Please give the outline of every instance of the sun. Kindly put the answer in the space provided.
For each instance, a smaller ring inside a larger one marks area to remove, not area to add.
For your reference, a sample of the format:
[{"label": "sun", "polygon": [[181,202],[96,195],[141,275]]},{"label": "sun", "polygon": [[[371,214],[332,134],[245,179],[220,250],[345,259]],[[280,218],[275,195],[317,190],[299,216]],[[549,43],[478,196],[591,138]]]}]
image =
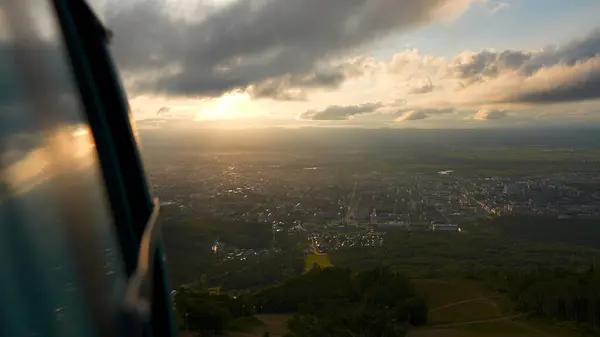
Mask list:
[{"label": "sun", "polygon": [[199,112],[194,119],[196,121],[209,121],[233,119],[246,117],[250,114],[251,110],[250,104],[251,100],[247,93],[235,92],[231,92],[213,100],[201,107]]}]

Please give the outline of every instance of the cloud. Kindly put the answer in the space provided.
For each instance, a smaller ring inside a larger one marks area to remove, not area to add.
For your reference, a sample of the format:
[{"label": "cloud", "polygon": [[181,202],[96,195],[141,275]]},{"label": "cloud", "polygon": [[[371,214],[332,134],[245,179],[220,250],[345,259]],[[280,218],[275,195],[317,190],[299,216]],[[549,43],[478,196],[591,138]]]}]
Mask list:
[{"label": "cloud", "polygon": [[600,56],[600,28],[597,28],[583,38],[574,40],[562,46],[554,47],[550,47],[538,53],[521,67],[521,72],[525,75],[530,75],[543,68],[558,65],[574,66],[578,63],[592,59]]},{"label": "cloud", "polygon": [[409,80],[418,77],[440,77],[446,72],[447,62],[441,57],[437,57],[430,55],[421,55],[417,49],[410,49],[395,54],[386,66],[386,72],[404,80]]},{"label": "cloud", "polygon": [[[482,113],[478,118],[492,119],[496,116],[507,117],[506,111],[510,111],[509,124],[518,118],[517,112],[545,103],[566,103],[600,99],[600,29],[576,40],[540,50],[500,50],[464,51],[451,58],[423,54],[414,49],[399,52],[386,62],[363,56],[348,60],[348,55],[365,50],[365,45],[388,34],[411,29],[439,18],[440,10],[449,8],[458,14],[468,6],[470,0],[428,0],[424,1],[394,0],[273,0],[237,1],[212,10],[203,17],[179,20],[173,14],[167,2],[138,0],[134,5],[124,5],[124,9],[105,15],[109,26],[115,33],[112,47],[129,89],[135,89],[138,94],[196,97],[218,96],[233,89],[255,99],[273,99],[281,101],[308,101],[311,97],[324,106],[337,103],[321,110],[305,111],[300,118],[314,120],[350,120],[359,115],[352,123],[361,123],[367,119],[380,121],[434,119],[437,110],[455,107],[460,109],[456,119],[472,116],[481,107],[504,112]],[[303,102],[291,104],[261,101],[259,110],[282,111],[290,107],[288,115],[296,117],[309,105]],[[370,110],[362,102],[389,102],[399,98],[407,98],[403,107],[387,103]],[[506,9],[508,2],[488,0],[485,8],[497,11]]]},{"label": "cloud", "polygon": [[418,86],[411,88],[408,93],[414,95],[430,93],[430,92],[434,91],[434,86],[430,78],[429,77],[427,82]]},{"label": "cloud", "polygon": [[246,89],[246,92],[253,98],[259,99],[264,98],[268,98],[283,101],[306,101],[308,96],[305,90],[290,88],[289,79],[285,78],[268,79],[256,84],[249,85]]},{"label": "cloud", "polygon": [[573,102],[600,98],[600,56],[595,58],[572,66],[557,66],[540,70],[534,75],[523,82],[523,90],[519,90],[515,87],[515,91],[508,100],[527,103],[552,103]]},{"label": "cloud", "polygon": [[413,110],[411,111],[405,112],[405,113],[396,119],[396,121],[409,121],[422,120],[428,118],[428,115],[422,111],[418,110]]},{"label": "cloud", "polygon": [[486,50],[477,53],[469,52],[464,52],[458,55],[451,60],[448,66],[448,74],[453,77],[463,80],[462,83],[465,86],[487,80],[495,77],[503,73],[516,70],[523,66],[526,62],[532,58],[532,53],[528,52],[509,50],[500,53]]},{"label": "cloud", "polygon": [[[319,63],[343,54],[356,47],[393,32],[402,31],[417,27],[443,15],[443,10],[459,13],[469,5],[470,0],[372,0],[368,1],[354,0],[285,0],[237,1],[213,12],[202,20],[181,20],[169,14],[169,9],[165,2],[156,0],[138,2],[106,14],[106,22],[114,33],[113,48],[116,60],[128,77],[129,87],[139,92],[186,96],[217,96],[233,89],[257,85],[264,81],[288,75],[292,77],[312,73]],[[286,87],[277,85],[256,91],[257,95],[281,97],[279,88]],[[315,84],[300,81],[297,85],[301,87]]]},{"label": "cloud", "polygon": [[510,50],[499,52],[485,50],[477,53],[463,52],[448,62],[446,73],[437,79],[447,88],[455,88],[455,90],[441,93],[433,92],[427,99],[427,105],[476,106],[484,105],[566,103],[600,99],[600,29],[596,29],[582,39],[575,40],[561,46],[549,48],[539,51],[522,51]]},{"label": "cloud", "polygon": [[169,107],[163,106],[156,112],[156,116],[160,116],[169,115],[169,113],[171,109]]},{"label": "cloud", "polygon": [[507,111],[503,110],[485,109],[480,109],[472,118],[472,119],[481,121],[490,120],[495,120],[502,119],[506,117],[507,117]]},{"label": "cloud", "polygon": [[490,10],[490,14],[493,15],[497,14],[497,13],[508,9],[509,7],[510,9],[510,3],[498,1],[498,2],[493,2]]},{"label": "cloud", "polygon": [[454,108],[450,108],[436,109],[430,108],[428,109],[404,110],[400,111],[396,114],[400,116],[395,119],[397,121],[409,121],[422,120],[427,118],[431,115],[453,114],[456,110]]},{"label": "cloud", "polygon": [[455,104],[523,104],[535,104],[566,103],[600,99],[600,56],[593,59],[582,61],[572,66],[561,64],[542,68],[531,75],[524,75],[518,72],[512,72],[482,83],[467,88],[451,97],[448,102]]},{"label": "cloud", "polygon": [[337,65],[322,65],[309,73],[296,75],[288,74],[279,77],[266,79],[257,83],[247,86],[246,91],[252,98],[268,98],[285,101],[300,101],[308,99],[306,89],[313,89],[317,88],[330,89],[336,89],[347,80],[367,74],[371,65],[369,64],[371,60],[364,58],[358,59],[350,60]]},{"label": "cloud", "polygon": [[466,84],[474,83],[492,79],[516,70],[521,77],[529,77],[535,75],[539,71],[557,66],[566,67],[572,67],[600,56],[600,29],[596,29],[585,37],[571,42],[559,47],[552,47],[539,51],[525,51],[507,50],[502,53],[486,50],[477,53],[469,52],[463,52],[452,59],[448,65],[448,74],[452,77],[464,79]]},{"label": "cloud", "polygon": [[506,100],[529,103],[544,103],[573,102],[600,98],[600,29],[596,29],[585,38],[573,41],[561,47],[551,48],[540,53],[523,64],[519,71],[522,78],[520,87],[516,87]]},{"label": "cloud", "polygon": [[376,102],[374,103],[366,103],[357,105],[343,106],[330,106],[323,110],[318,111],[316,110],[309,110],[300,115],[300,119],[311,120],[348,120],[352,118],[356,115],[369,113],[373,113],[378,109],[384,107],[384,103]]}]

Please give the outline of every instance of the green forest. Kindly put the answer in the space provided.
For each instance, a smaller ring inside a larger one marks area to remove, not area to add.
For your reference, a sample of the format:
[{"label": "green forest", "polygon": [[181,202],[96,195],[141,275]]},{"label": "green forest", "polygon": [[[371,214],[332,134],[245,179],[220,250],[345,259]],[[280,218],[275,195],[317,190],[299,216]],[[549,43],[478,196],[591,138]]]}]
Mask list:
[{"label": "green forest", "polygon": [[299,241],[297,237],[290,237],[286,234],[277,236],[277,245],[279,249],[279,253],[257,259],[244,261],[219,261],[217,255],[212,253],[211,248],[216,239],[226,244],[241,248],[264,249],[272,248],[273,240],[271,225],[262,223],[226,222],[215,220],[204,220],[202,221],[184,221],[166,225],[163,233],[171,282],[174,287],[191,283],[198,282],[203,276],[210,286],[221,286],[226,289],[246,289],[257,288],[270,284],[281,282],[287,278],[301,273],[304,265],[302,250],[297,247]]},{"label": "green forest", "polygon": [[175,298],[175,307],[184,329],[200,332],[204,334],[217,334],[224,333],[229,324],[244,317],[248,317],[260,312],[279,313],[295,313],[288,323],[289,337],[318,336],[374,336],[391,337],[404,336],[409,327],[424,325],[427,321],[428,308],[424,299],[416,295],[412,283],[406,276],[392,271],[388,268],[378,268],[358,273],[354,273],[348,269],[332,267],[324,269],[314,269],[304,275],[284,281],[284,283],[234,297],[227,295],[209,295],[207,290],[201,288],[181,287]]},{"label": "green forest", "polygon": [[511,274],[506,274],[506,290],[515,304],[516,310],[559,322],[568,322],[574,327],[580,327],[589,332],[597,332],[600,328],[600,274],[595,271],[593,264],[587,271],[577,273],[569,271],[563,268],[549,269],[541,269],[527,273]]},{"label": "green forest", "polygon": [[[350,248],[328,252],[334,267],[314,270],[302,275],[304,253],[301,236],[284,234],[277,238],[278,252],[258,259],[243,261],[218,261],[210,251],[211,242],[217,237],[221,240],[259,248],[273,245],[270,228],[258,227],[259,235],[248,235],[256,228],[251,224],[236,223],[236,231],[225,231],[221,227],[189,222],[172,226],[164,234],[167,242],[169,267],[178,291],[175,302],[182,330],[200,332],[201,336],[227,333],[233,330],[260,324],[254,315],[283,314],[292,316],[287,322],[287,336],[374,336],[365,331],[377,331],[376,336],[402,336],[413,327],[427,324],[429,300],[433,300],[414,291],[415,284],[423,280],[470,280],[490,289],[495,295],[506,299],[506,314],[540,319],[548,324],[557,324],[579,333],[595,333],[600,330],[600,276],[594,269],[600,259],[595,223],[588,221],[555,220],[536,217],[497,217],[466,224],[462,233],[445,233],[389,231],[382,247]],[[222,293],[209,295],[210,287],[220,287]]]}]

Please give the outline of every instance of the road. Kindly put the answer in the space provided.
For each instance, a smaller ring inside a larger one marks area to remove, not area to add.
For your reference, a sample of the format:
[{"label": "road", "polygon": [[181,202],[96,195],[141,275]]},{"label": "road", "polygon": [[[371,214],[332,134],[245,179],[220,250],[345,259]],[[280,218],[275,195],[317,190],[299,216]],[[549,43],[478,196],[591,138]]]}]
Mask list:
[{"label": "road", "polygon": [[516,315],[512,315],[506,316],[493,318],[480,320],[469,321],[465,322],[461,322],[446,324],[442,324],[433,326],[433,328],[439,329],[440,328],[448,328],[457,326],[474,324],[485,323],[495,322],[502,321],[511,320],[522,317],[525,315],[523,314],[514,314]]},{"label": "road", "polygon": [[499,296],[492,296],[490,297],[484,297],[474,298],[466,300],[464,300],[448,304],[434,308],[429,310],[431,312],[451,307],[458,305],[464,304],[477,301],[486,300],[497,298],[501,297]]}]

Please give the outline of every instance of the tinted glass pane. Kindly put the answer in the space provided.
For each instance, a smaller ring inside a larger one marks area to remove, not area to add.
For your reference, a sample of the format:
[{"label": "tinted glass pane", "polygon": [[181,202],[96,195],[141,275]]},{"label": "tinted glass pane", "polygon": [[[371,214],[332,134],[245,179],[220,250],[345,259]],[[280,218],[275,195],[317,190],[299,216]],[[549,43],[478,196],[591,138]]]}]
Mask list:
[{"label": "tinted glass pane", "polygon": [[111,216],[102,181],[93,139],[83,114],[71,76],[65,49],[49,2],[37,1],[9,0],[0,4],[0,267],[0,299],[0,336],[93,336],[97,331],[91,319],[100,320],[103,326],[110,326],[123,289],[124,275],[119,260],[120,253],[114,240]]}]

